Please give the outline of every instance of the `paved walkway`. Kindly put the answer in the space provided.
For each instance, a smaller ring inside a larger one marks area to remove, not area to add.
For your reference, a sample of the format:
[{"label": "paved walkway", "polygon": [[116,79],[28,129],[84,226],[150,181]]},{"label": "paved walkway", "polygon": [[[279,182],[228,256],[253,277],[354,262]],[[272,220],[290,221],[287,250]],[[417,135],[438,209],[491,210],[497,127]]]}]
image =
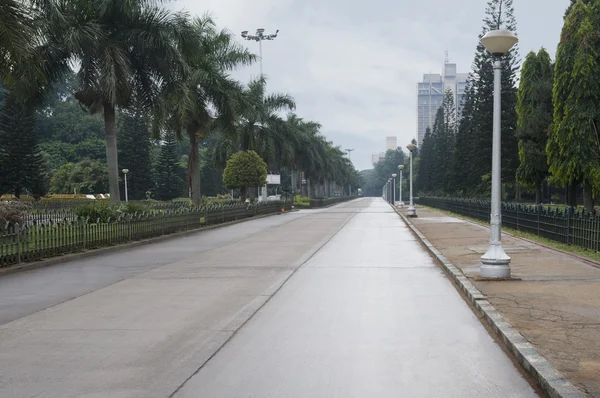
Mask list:
[{"label": "paved walkway", "polygon": [[560,372],[579,388],[593,397],[600,397],[600,266],[595,266],[574,256],[549,249],[528,241],[503,235],[503,248],[512,257],[511,266],[513,275],[522,281],[485,282],[477,281],[480,256],[486,251],[489,243],[489,228],[425,208],[418,208],[419,218],[412,220],[416,228],[447,258],[464,272],[502,315]]},{"label": "paved walkway", "polygon": [[[106,269],[112,276],[95,285],[88,280],[80,291],[70,286],[85,277],[66,264],[70,300],[61,302],[49,284],[38,291],[41,279],[38,273],[29,274],[39,281],[28,285],[25,276],[0,278],[3,288],[18,292],[21,298],[11,303],[21,309],[4,315],[15,319],[0,326],[0,396],[15,398],[215,397],[535,397],[534,391],[487,332],[438,267],[430,259],[394,212],[381,200],[362,199],[318,212],[308,211],[280,216],[267,228],[260,219],[239,225],[239,229],[255,227],[255,232],[229,239],[236,226],[217,230],[212,248],[206,249],[203,233],[190,237],[180,254],[159,255],[177,240],[134,251],[111,254],[110,264],[132,263],[136,271]],[[51,268],[46,269],[47,276],[54,277]]]}]

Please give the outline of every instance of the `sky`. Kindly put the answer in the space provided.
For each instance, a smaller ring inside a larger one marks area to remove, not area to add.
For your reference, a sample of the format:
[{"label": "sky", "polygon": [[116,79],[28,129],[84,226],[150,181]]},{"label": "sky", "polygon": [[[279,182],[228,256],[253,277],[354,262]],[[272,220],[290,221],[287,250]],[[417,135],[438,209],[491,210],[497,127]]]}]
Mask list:
[{"label": "sky", "polygon": [[[385,150],[385,137],[398,136],[398,145],[403,147],[417,136],[416,85],[425,73],[441,73],[447,50],[450,62],[457,63],[458,72],[469,72],[481,30],[487,0],[273,0],[177,0],[169,6],[175,10],[184,10],[193,15],[211,14],[220,28],[230,29],[241,43],[258,54],[258,42],[242,40],[240,32],[247,29],[252,35],[258,28],[265,28],[265,35],[280,30],[276,40],[263,42],[263,67],[269,91],[287,93],[296,99],[298,117],[319,122],[326,137],[343,148],[353,148],[351,159],[358,170],[372,168],[371,155]],[[530,51],[544,47],[554,56],[563,22],[562,18],[570,0],[513,0],[521,60]],[[257,64],[233,72],[243,83],[259,76],[261,67]]]}]

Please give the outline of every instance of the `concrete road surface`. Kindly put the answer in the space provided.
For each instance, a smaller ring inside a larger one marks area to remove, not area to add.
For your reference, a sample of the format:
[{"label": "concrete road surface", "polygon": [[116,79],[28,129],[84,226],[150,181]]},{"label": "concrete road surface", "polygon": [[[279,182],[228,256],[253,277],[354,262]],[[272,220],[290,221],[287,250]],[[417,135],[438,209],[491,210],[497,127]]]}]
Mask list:
[{"label": "concrete road surface", "polygon": [[0,278],[0,295],[5,322],[0,328],[0,397],[105,397],[216,397],[530,397],[537,396],[506,355],[499,348],[449,282],[408,231],[396,214],[381,200],[362,199],[320,212],[303,212],[259,220],[104,257],[109,266],[91,260]]}]

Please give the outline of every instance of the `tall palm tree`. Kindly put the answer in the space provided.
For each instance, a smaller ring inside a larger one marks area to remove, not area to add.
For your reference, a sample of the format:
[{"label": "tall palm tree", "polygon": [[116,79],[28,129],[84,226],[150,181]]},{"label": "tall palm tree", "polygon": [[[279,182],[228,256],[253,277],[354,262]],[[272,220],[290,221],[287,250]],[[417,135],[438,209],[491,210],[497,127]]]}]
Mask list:
[{"label": "tall palm tree", "polygon": [[185,137],[189,140],[190,150],[188,161],[187,180],[194,204],[199,205],[201,198],[199,157],[198,144],[216,129],[230,135],[235,135],[235,122],[243,94],[243,87],[238,81],[230,76],[229,72],[237,67],[250,64],[256,60],[256,56],[235,42],[231,33],[226,30],[219,30],[209,15],[191,21],[189,30],[195,39],[190,42],[189,38],[179,42],[179,48],[190,68],[190,73],[182,89],[167,93],[162,107],[158,112],[158,121],[166,122],[167,129],[174,130],[180,140]]},{"label": "tall palm tree", "polygon": [[295,103],[292,97],[286,94],[276,93],[266,94],[266,81],[264,77],[250,82],[243,92],[243,100],[240,104],[240,116],[237,122],[235,135],[223,135],[220,142],[221,154],[221,161],[226,159],[226,155],[231,155],[234,151],[240,151],[255,150],[269,165],[277,161],[279,145],[286,132],[284,121],[277,112],[295,109]]},{"label": "tall palm tree", "polygon": [[9,75],[13,73],[24,60],[30,56],[33,45],[32,41],[35,31],[31,16],[27,6],[22,1],[16,0],[0,0],[0,55],[0,80],[5,82],[10,79]]},{"label": "tall palm tree", "polygon": [[157,5],[160,0],[56,0],[62,19],[55,18],[60,24],[49,31],[46,40],[53,46],[55,56],[79,67],[78,71],[79,89],[74,95],[83,107],[93,113],[103,113],[105,129],[106,149],[109,178],[109,192],[112,201],[120,201],[116,132],[116,109],[135,105],[147,110],[153,108],[159,92],[171,90],[185,80],[188,70],[185,61],[178,49],[173,43],[188,35],[185,15],[171,13]]}]

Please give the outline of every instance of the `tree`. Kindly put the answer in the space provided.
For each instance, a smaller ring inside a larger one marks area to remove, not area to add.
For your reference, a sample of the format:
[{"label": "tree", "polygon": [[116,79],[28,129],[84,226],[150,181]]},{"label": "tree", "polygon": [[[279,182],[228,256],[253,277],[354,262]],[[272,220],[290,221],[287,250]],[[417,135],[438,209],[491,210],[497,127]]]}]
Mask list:
[{"label": "tree", "polygon": [[106,193],[108,189],[108,175],[107,170],[102,162],[89,160],[84,160],[77,163],[67,163],[62,166],[56,171],[52,177],[50,190],[52,193],[67,194],[75,193],[80,194],[97,194]]},{"label": "tree", "polygon": [[553,106],[552,102],[553,70],[550,57],[546,50],[542,48],[538,53],[529,52],[521,69],[521,76],[518,92],[517,113],[518,117],[517,124],[517,136],[519,140],[519,152],[520,164],[517,170],[517,182],[525,186],[534,188],[536,193],[536,203],[542,203],[542,184],[548,175],[548,162],[546,152],[546,147],[548,140],[548,130],[552,120]]},{"label": "tree", "polygon": [[157,0],[102,0],[98,1],[77,0],[60,3],[62,15],[67,15],[46,32],[46,40],[65,64],[79,64],[78,81],[78,91],[74,94],[76,99],[92,113],[103,113],[104,129],[111,201],[120,201],[116,131],[116,109],[138,106],[146,110],[154,107],[158,93],[178,84],[186,74],[186,65],[174,43],[175,39],[187,35],[184,18],[156,6]]},{"label": "tree", "polygon": [[[578,0],[568,14],[563,27],[556,55],[553,93],[554,113],[547,146],[547,152],[550,172],[557,181],[575,186],[578,182],[584,185],[584,205],[587,211],[593,211],[593,190],[600,191],[600,141],[598,129],[600,128],[600,112],[597,105],[600,101],[600,63],[598,47],[600,49],[600,6],[597,1],[588,5]],[[571,197],[571,205],[576,204]]]},{"label": "tree", "polygon": [[189,27],[190,37],[194,38],[191,46],[188,39],[179,42],[180,50],[191,69],[191,73],[184,82],[182,90],[165,93],[166,99],[159,120],[165,120],[170,129],[177,133],[179,139],[186,137],[190,146],[188,160],[187,183],[191,192],[193,204],[199,205],[201,199],[199,145],[208,135],[215,131],[220,131],[225,134],[235,135],[235,124],[240,105],[243,89],[238,81],[229,76],[229,72],[240,66],[248,65],[256,60],[256,56],[237,43],[230,32],[226,30],[219,31],[211,18],[207,16],[193,20]]},{"label": "tree", "polygon": [[30,191],[37,198],[47,193],[48,187],[48,180],[45,161],[39,148],[35,131],[35,112],[32,104],[21,102],[13,92],[9,92],[8,96],[4,101],[0,114],[0,192],[11,192],[17,199],[26,190]]},{"label": "tree", "polygon": [[[464,106],[456,140],[457,149],[455,153],[454,172],[455,179],[453,185],[466,194],[474,194],[484,192],[488,195],[489,190],[484,180],[491,172],[492,152],[494,83],[493,59],[481,43],[478,44],[464,99]],[[502,92],[501,113],[502,178],[504,182],[511,183],[515,181],[515,175],[518,164],[518,142],[516,136],[516,91],[515,84],[518,60],[518,47],[514,46],[502,59],[502,73],[501,88]],[[485,12],[484,25],[480,37],[491,30],[502,29],[517,32],[512,0],[490,0]]]},{"label": "tree", "polygon": [[267,172],[267,165],[255,151],[250,150],[236,153],[227,161],[227,165],[223,174],[223,182],[225,186],[230,189],[241,189],[241,200],[246,201],[246,189],[249,187],[263,186],[266,182]]},{"label": "tree", "polygon": [[141,110],[134,110],[128,111],[122,111],[120,114],[119,136],[118,137],[121,143],[119,153],[119,169],[129,169],[128,178],[128,197],[134,200],[146,199],[146,192],[151,190],[153,186],[152,165],[151,166],[150,151],[151,146],[150,137],[150,126],[148,118]]},{"label": "tree", "polygon": [[183,178],[184,174],[183,169],[178,165],[177,148],[177,144],[175,140],[175,134],[171,132],[167,132],[164,137],[164,141],[161,147],[159,159],[155,174],[156,176],[156,186],[154,194],[154,198],[160,200],[170,200],[179,197],[183,194],[185,183]]},{"label": "tree", "polygon": [[415,181],[415,187],[418,192],[429,193],[434,190],[434,179],[433,175],[436,164],[435,154],[436,150],[436,143],[435,138],[432,134],[432,130],[428,127],[426,130],[421,147],[421,157],[419,179]]},{"label": "tree", "polygon": [[[437,166],[436,188],[446,194],[454,190],[451,182],[452,178],[455,145],[457,124],[456,123],[456,106],[454,100],[454,94],[452,90],[448,88],[445,93],[443,102],[440,108],[441,120],[438,124],[438,129],[435,135],[436,142],[435,151],[437,162]],[[421,166],[423,161],[421,158]]]},{"label": "tree", "polygon": [[0,3],[0,24],[1,28],[0,41],[0,53],[3,55],[0,58],[0,82],[5,81],[9,79],[9,75],[14,74],[19,67],[24,64],[24,60],[30,56],[32,51],[32,38],[35,32],[30,15],[28,11],[29,5],[17,0],[2,0]]}]

